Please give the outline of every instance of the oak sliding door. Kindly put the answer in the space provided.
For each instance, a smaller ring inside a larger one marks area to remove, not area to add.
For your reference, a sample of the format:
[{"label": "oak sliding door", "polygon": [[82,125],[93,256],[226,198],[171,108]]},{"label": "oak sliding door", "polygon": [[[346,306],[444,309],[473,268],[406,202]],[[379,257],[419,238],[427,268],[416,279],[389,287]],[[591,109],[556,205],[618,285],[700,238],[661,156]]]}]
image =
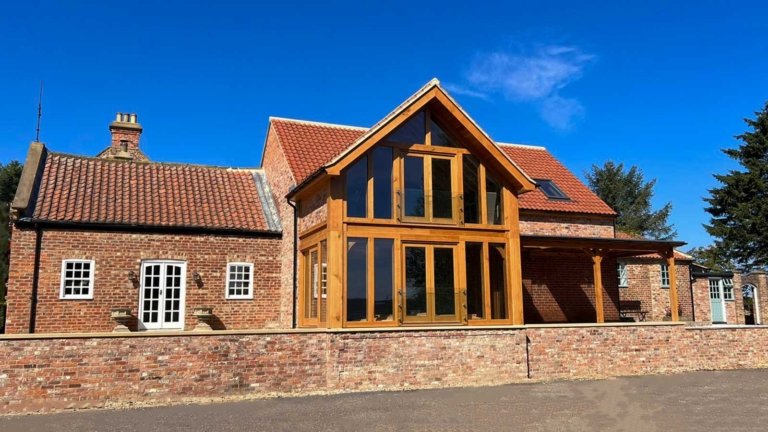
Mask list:
[{"label": "oak sliding door", "polygon": [[402,308],[402,318],[404,323],[418,323],[459,322],[460,318],[459,312],[460,307],[457,283],[458,279],[456,245],[410,244],[403,244],[403,290],[401,294]]}]

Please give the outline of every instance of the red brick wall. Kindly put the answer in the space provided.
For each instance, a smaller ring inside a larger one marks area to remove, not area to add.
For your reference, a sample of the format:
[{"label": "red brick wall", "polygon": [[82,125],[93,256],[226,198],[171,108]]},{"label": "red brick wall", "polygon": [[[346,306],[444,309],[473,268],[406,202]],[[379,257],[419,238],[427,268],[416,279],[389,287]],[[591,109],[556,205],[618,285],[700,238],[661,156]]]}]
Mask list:
[{"label": "red brick wall", "polygon": [[[593,270],[591,258],[584,253],[564,253],[560,254],[543,252],[527,251],[522,254],[522,268],[525,322],[529,324],[536,323],[581,322],[594,323],[596,319]],[[602,262],[603,304],[605,321],[619,321],[618,307],[619,295],[617,286],[616,267],[615,261],[607,259]]]},{"label": "red brick wall", "polygon": [[708,283],[708,278],[702,277],[698,277],[692,281],[693,289],[693,299],[695,311],[695,321],[698,323],[711,323],[711,308]]},{"label": "red brick wall", "polygon": [[526,378],[525,339],[523,330],[452,330],[361,333],[302,333],[152,337],[81,338],[36,340],[0,340],[0,358],[9,359],[0,366],[0,413],[88,406],[101,406],[113,402],[154,402],[193,397],[213,397],[242,394],[303,393],[318,391],[367,391],[389,389],[503,384],[522,381]]},{"label": "red brick wall", "polygon": [[688,328],[678,325],[601,326],[500,329],[403,330],[391,332],[282,332],[232,335],[224,334],[161,336],[128,336],[52,339],[0,339],[0,358],[6,359],[0,366],[0,413],[99,406],[115,403],[165,403],[198,397],[261,396],[332,391],[361,391],[464,386],[495,385],[533,380],[576,379],[686,371],[768,367],[768,328]]},{"label": "red brick wall", "polygon": [[281,146],[277,133],[271,127],[268,132],[262,161],[262,165],[281,219],[283,241],[279,247],[280,255],[280,277],[282,289],[280,296],[279,310],[281,326],[285,328],[291,328],[294,314],[293,286],[294,268],[294,209],[287,203],[286,196],[296,184]]},{"label": "red brick wall", "polygon": [[520,231],[521,235],[551,235],[585,237],[614,237],[614,221],[612,217],[602,217],[578,215],[572,215],[561,213],[550,214],[520,210]]},{"label": "red brick wall", "polygon": [[711,370],[768,367],[768,328],[726,328],[667,326],[628,326],[621,327],[552,328],[528,329],[526,333],[531,342],[529,346],[529,358],[532,378],[545,380],[583,378],[665,373],[698,370]]},{"label": "red brick wall", "polygon": [[[661,288],[661,259],[634,259],[630,258],[620,260],[627,264],[627,268],[629,280],[629,286],[618,289],[622,301],[641,301],[641,308],[649,313],[645,316],[647,321],[662,321],[666,315],[666,309],[669,305],[669,288]],[[690,269],[688,263],[676,264],[678,303],[682,309],[681,320],[692,321],[693,301],[691,295]]]},{"label": "red brick wall", "polygon": [[[244,237],[205,235],[158,234],[64,230],[43,230],[36,326],[36,332],[92,332],[111,331],[116,323],[110,318],[110,309],[117,307],[130,307],[134,316],[138,315],[139,289],[128,278],[128,272],[132,270],[139,276],[142,260],[155,259],[181,260],[187,262],[185,324],[186,329],[192,329],[198,321],[192,316],[193,306],[214,306],[214,328],[231,329],[281,327],[278,305],[280,301],[279,256],[279,237]],[[24,333],[28,331],[34,260],[35,234],[33,229],[14,229],[13,235],[8,295],[7,333]],[[65,259],[95,259],[94,294],[92,300],[63,300],[59,299],[61,263]],[[254,298],[250,300],[225,300],[226,264],[235,261],[251,262],[254,266]],[[202,277],[202,286],[196,285],[191,276],[196,270]],[[136,325],[134,321],[131,325],[135,331]]]},{"label": "red brick wall", "polygon": [[315,226],[320,223],[323,223],[327,221],[327,200],[330,193],[329,187],[327,184],[323,187],[305,201],[300,202],[299,209],[299,230],[300,234],[306,230]]},{"label": "red brick wall", "polygon": [[[742,274],[736,273],[733,277],[733,300],[726,300],[725,304],[726,324],[740,325],[745,324],[745,318],[742,285],[750,283],[758,287],[758,306],[762,311],[765,310],[765,305],[761,303],[767,293],[761,290],[768,290],[768,285],[764,274]],[[709,277],[697,277],[693,283],[694,297],[696,317],[696,321],[700,323],[712,323],[710,296],[709,293]],[[763,322],[765,322],[764,315],[760,314]]]}]

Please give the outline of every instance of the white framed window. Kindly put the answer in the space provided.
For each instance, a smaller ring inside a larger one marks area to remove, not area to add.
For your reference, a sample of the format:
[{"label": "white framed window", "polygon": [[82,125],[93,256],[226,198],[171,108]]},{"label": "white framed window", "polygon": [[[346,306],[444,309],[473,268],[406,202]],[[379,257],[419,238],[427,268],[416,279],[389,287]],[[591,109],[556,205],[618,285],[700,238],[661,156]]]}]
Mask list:
[{"label": "white framed window", "polygon": [[667,264],[661,264],[660,268],[661,282],[661,287],[666,288],[670,287],[669,268]]},{"label": "white framed window", "polygon": [[709,279],[708,284],[709,282],[709,287],[710,299],[714,299],[717,300],[721,298],[720,285],[720,279]]},{"label": "white framed window", "polygon": [[226,299],[253,299],[253,263],[233,262],[227,264]]},{"label": "white framed window", "polygon": [[733,280],[729,278],[726,278],[721,280],[721,282],[723,286],[723,299],[726,300],[734,300],[733,285]]},{"label": "white framed window", "polygon": [[[327,298],[327,264],[323,263],[319,264],[315,262],[311,265],[313,265],[312,281],[313,287],[313,297],[318,299],[318,293],[323,298]],[[318,270],[320,271],[318,275]]]},{"label": "white framed window", "polygon": [[95,266],[95,261],[91,260],[75,259],[66,259],[62,261],[61,272],[60,299],[93,299],[93,286]]},{"label": "white framed window", "polygon": [[629,278],[627,266],[625,263],[617,263],[617,267],[618,285],[620,287],[628,287],[629,283]]}]

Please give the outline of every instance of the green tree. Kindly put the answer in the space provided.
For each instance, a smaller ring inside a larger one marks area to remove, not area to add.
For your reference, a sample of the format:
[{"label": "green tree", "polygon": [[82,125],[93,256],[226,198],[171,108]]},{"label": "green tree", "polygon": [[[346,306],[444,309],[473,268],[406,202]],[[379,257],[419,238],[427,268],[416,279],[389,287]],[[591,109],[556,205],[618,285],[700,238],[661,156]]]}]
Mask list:
[{"label": "green tree", "polygon": [[728,259],[720,248],[715,245],[708,246],[691,248],[687,253],[693,257],[695,263],[702,265],[714,271],[733,271],[736,267],[733,262]]},{"label": "green tree", "polygon": [[656,180],[645,181],[641,170],[635,166],[625,170],[624,165],[608,161],[601,167],[594,164],[590,171],[585,174],[589,187],[604,201],[618,213],[616,224],[617,229],[629,233],[645,237],[664,240],[673,238],[677,234],[674,228],[668,221],[672,206],[670,202],[657,211],[653,211],[651,201]]},{"label": "green tree", "polygon": [[710,205],[705,209],[711,216],[710,223],[705,226],[710,235],[716,238],[716,244],[728,259],[745,268],[764,267],[768,266],[768,102],[762,110],[755,113],[756,119],[743,119],[749,127],[748,131],[735,137],[742,143],[736,148],[723,149],[723,152],[739,164],[741,169],[730,170],[727,174],[715,174],[720,186],[709,190],[710,196],[704,200]]},{"label": "green tree", "polygon": [[12,161],[6,165],[0,164],[0,330],[5,326],[4,311],[6,287],[8,276],[8,270],[10,254],[9,248],[10,236],[10,203],[14,196],[22,171],[22,165],[16,161]]}]

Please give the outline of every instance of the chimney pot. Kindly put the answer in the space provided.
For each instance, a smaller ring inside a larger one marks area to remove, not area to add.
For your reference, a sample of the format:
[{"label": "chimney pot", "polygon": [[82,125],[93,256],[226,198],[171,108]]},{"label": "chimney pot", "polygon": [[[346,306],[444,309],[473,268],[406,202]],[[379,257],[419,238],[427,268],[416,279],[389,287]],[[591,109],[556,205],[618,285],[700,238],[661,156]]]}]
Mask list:
[{"label": "chimney pot", "polygon": [[143,130],[137,119],[137,114],[133,113],[124,113],[118,112],[115,117],[115,121],[110,124],[109,127],[111,134],[111,149],[110,156],[122,159],[132,159],[135,150],[139,150],[139,139]]}]

